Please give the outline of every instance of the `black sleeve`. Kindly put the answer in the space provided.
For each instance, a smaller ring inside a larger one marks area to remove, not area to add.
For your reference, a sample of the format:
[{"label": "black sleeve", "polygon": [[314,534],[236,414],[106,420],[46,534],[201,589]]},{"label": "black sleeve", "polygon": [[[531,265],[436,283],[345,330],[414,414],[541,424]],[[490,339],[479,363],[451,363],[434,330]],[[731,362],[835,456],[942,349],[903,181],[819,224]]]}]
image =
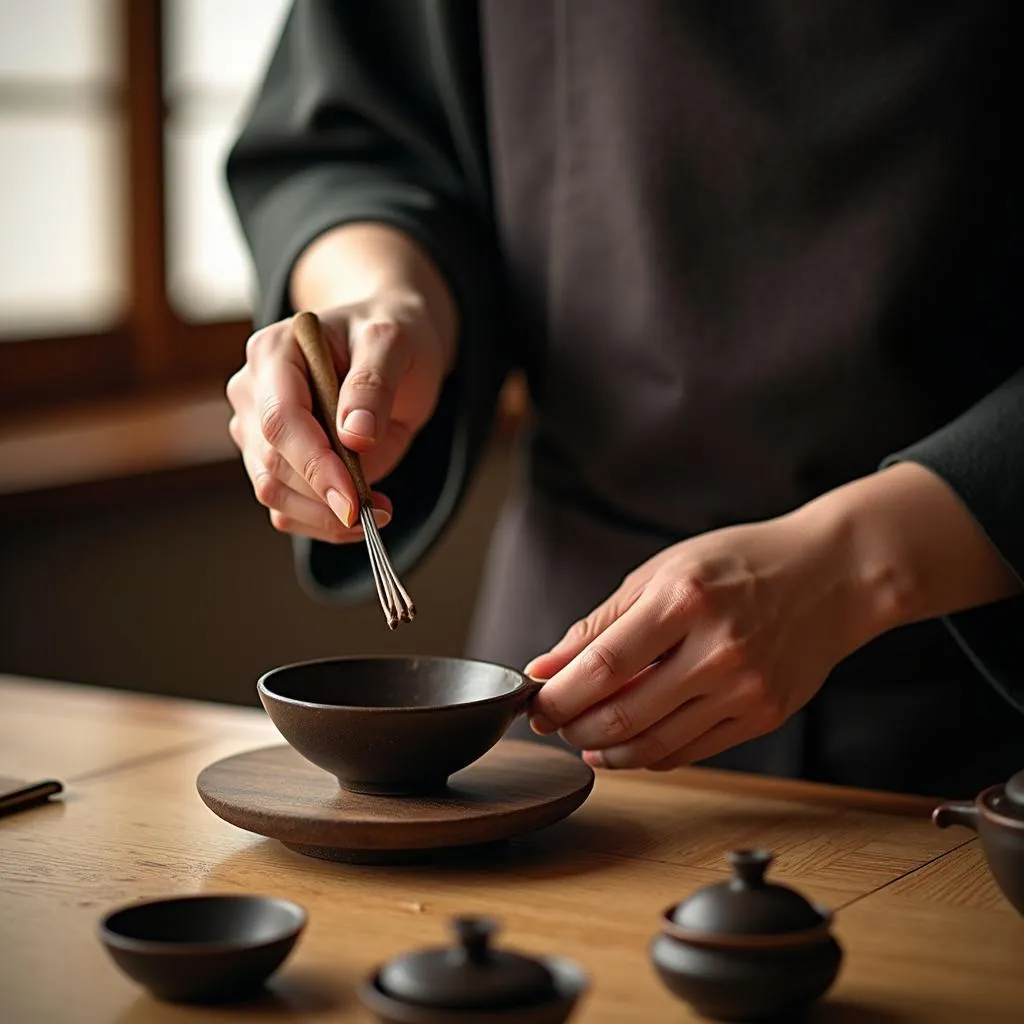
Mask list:
[{"label": "black sleeve", "polygon": [[[475,5],[457,0],[297,0],[290,12],[260,88],[226,164],[227,184],[254,263],[258,285],[256,326],[290,317],[289,280],[294,262],[312,240],[330,228],[346,222],[370,221],[392,225],[416,239],[432,256],[451,287],[460,315],[459,356],[432,418],[415,439],[399,467],[378,486],[394,501],[395,516],[387,531],[388,549],[399,575],[407,573],[433,545],[456,512],[486,440],[508,359],[496,331],[500,269],[490,207]],[[297,541],[295,550],[300,578],[315,596],[348,602],[372,596],[374,588],[363,546]]]},{"label": "black sleeve", "polygon": [[[1024,581],[1024,369],[1020,370],[971,408],[937,432],[886,459],[883,465],[912,460],[932,470],[946,481],[968,509],[1019,580]],[[945,621],[952,634],[984,677],[1020,710],[1024,709],[1024,595],[947,617]]]}]

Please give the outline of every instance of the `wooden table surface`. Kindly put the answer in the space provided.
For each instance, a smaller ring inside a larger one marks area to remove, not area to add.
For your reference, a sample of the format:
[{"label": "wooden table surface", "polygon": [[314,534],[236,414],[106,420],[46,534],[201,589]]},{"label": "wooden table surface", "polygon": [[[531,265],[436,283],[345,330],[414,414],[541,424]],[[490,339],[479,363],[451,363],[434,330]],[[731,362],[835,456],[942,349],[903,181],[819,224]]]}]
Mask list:
[{"label": "wooden table surface", "polygon": [[[963,829],[938,830],[929,821],[932,801],[689,769],[665,775],[600,773],[592,797],[573,817],[543,833],[517,840],[501,861],[474,867],[357,867],[306,859],[219,820],[203,805],[194,788],[198,771],[220,757],[281,740],[262,712],[9,678],[0,678],[0,776],[61,778],[67,789],[57,802],[0,819],[0,1020],[12,1024],[170,1022],[272,1019],[307,1021],[371,1021],[354,997],[354,985],[376,964],[406,950],[447,940],[447,919],[457,912],[484,912],[501,920],[505,942],[536,954],[557,953],[578,959],[591,974],[592,988],[573,1020],[588,1024],[682,1022],[698,1019],[660,987],[646,956],[662,908],[727,875],[726,851],[756,844],[777,854],[771,876],[836,909],[836,934],[847,953],[840,979],[811,1019],[842,1024],[995,1024],[1024,1021],[1024,921],[1003,899],[988,875],[977,841]],[[109,908],[141,898],[205,891],[261,892],[291,898],[307,907],[311,922],[295,951],[256,1004],[226,1009],[184,1009],[154,1002],[117,971],[96,939],[96,921]]]}]

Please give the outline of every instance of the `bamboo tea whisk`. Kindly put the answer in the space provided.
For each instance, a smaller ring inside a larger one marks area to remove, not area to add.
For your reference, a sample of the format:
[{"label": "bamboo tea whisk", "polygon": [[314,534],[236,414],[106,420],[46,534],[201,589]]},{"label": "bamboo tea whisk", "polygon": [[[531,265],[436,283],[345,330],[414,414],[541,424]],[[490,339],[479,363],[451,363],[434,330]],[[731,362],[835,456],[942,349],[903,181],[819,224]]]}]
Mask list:
[{"label": "bamboo tea whisk", "polygon": [[295,337],[308,367],[315,401],[324,430],[355,483],[359,501],[359,519],[364,531],[365,540],[378,596],[389,629],[395,630],[400,622],[411,622],[417,614],[413,602],[394,571],[373,517],[373,505],[370,491],[363,474],[359,455],[345,446],[338,435],[337,420],[339,385],[332,354],[323,333],[318,317],[310,312],[300,312],[294,317],[293,326]]}]

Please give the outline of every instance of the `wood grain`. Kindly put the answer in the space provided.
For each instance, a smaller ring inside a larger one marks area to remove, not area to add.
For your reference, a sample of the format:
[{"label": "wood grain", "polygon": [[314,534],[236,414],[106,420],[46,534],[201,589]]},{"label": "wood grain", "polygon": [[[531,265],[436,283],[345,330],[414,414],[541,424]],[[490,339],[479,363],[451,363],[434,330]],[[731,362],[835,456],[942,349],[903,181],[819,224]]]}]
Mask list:
[{"label": "wood grain", "polygon": [[304,759],[285,744],[236,755],[207,767],[200,775],[196,785],[203,800],[218,816],[240,828],[281,841],[290,848],[317,857],[349,861],[368,857],[379,863],[396,854],[412,854],[492,843],[547,827],[575,811],[592,792],[594,771],[571,753],[518,740],[503,740],[475,763],[452,776],[444,796],[417,799],[359,795],[342,790],[335,778]]},{"label": "wood grain", "polygon": [[218,729],[273,741],[278,735],[261,711],[223,707],[138,694],[120,693],[99,688],[0,677],[0,773],[25,778],[57,777],[66,783],[77,783],[110,770],[146,762],[196,746],[212,730]]},{"label": "wood grain", "polygon": [[[812,898],[836,909],[836,929],[847,955],[836,987],[811,1020],[831,1024],[999,1024],[1022,1019],[1024,976],[1017,966],[1024,948],[1024,919],[990,894],[974,840],[935,829],[922,819],[857,808],[855,799],[799,801],[790,789],[716,775],[715,785],[668,783],[637,773],[600,773],[591,796],[575,814],[550,828],[512,841],[503,856],[470,864],[390,867],[337,864],[301,856],[221,822],[198,797],[195,778],[208,764],[267,743],[252,711],[174,705],[164,701],[167,720],[188,731],[190,746],[83,780],[69,799],[0,822],[0,1002],[4,1019],[24,1024],[83,1021],[116,1024],[265,1019],[369,1023],[354,997],[354,986],[375,964],[411,948],[446,941],[448,917],[461,912],[491,913],[504,925],[499,941],[535,953],[571,955],[591,973],[593,986],[572,1024],[698,1021],[661,988],[646,958],[661,909],[727,874],[721,851],[736,841],[767,844],[781,853],[771,877],[786,879]],[[115,905],[164,894],[215,891],[268,893],[296,900],[310,911],[310,928],[266,995],[251,1007],[202,1012],[156,1004],[116,972],[94,936],[97,917]],[[112,715],[126,747],[161,720],[159,705],[98,691],[43,687],[22,696],[44,722],[46,709],[74,708],[81,729]],[[39,735],[39,749],[60,747],[70,725]],[[9,735],[0,715],[0,752]],[[0,686],[1,706],[15,688]]]}]

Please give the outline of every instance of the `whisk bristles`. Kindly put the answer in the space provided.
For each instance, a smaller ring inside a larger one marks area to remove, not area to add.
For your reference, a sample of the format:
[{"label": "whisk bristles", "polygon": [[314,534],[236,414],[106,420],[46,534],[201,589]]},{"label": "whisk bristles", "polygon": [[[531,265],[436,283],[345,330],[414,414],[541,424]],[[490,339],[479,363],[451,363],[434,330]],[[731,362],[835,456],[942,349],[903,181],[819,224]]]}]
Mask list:
[{"label": "whisk bristles", "polygon": [[399,579],[392,566],[373,517],[373,509],[364,505],[360,511],[360,521],[363,527],[370,563],[378,596],[389,630],[395,630],[401,622],[412,622],[416,613],[415,605]]}]

